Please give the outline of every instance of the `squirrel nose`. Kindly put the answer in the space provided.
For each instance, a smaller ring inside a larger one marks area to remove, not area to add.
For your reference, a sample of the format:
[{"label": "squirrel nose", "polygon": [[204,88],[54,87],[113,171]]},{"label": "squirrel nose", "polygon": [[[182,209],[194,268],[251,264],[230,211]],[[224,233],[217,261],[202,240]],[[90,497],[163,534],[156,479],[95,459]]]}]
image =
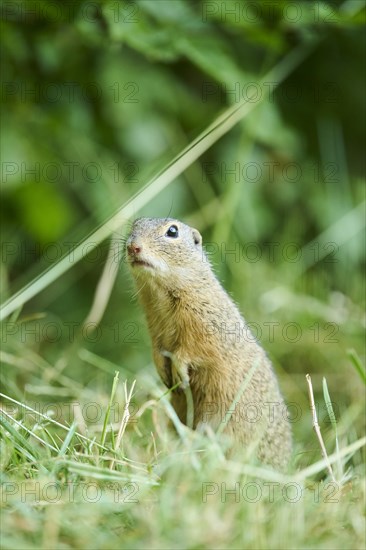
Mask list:
[{"label": "squirrel nose", "polygon": [[127,250],[130,255],[136,255],[140,253],[141,251],[141,246],[137,245],[135,242],[131,242],[127,247]]}]

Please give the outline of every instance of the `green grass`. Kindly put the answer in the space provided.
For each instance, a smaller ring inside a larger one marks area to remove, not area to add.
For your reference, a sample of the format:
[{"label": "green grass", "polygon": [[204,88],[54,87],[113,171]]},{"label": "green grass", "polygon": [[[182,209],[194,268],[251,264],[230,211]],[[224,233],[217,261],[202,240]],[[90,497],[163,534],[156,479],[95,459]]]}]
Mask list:
[{"label": "green grass", "polygon": [[[85,388],[76,392],[71,408],[62,401],[47,415],[47,401],[37,400],[38,410],[2,396],[4,412],[2,419],[3,437],[1,443],[2,469],[2,548],[225,548],[362,548],[364,541],[364,474],[362,454],[365,439],[342,436],[340,452],[333,453],[331,442],[335,440],[327,435],[328,452],[332,463],[341,462],[346,475],[334,482],[329,479],[314,436],[309,444],[296,440],[293,464],[288,474],[280,474],[254,464],[251,457],[226,460],[218,436],[205,437],[179,425],[179,435],[169,427],[169,420],[177,421],[161,386],[149,368],[139,376],[134,395],[129,399],[132,386],[110,376],[111,394]],[[354,412],[346,420],[341,419],[338,435],[352,432]],[[49,391],[34,365],[33,377],[41,393]],[[93,355],[94,369],[105,370],[105,360]],[[306,447],[311,449],[311,461],[303,455]],[[67,428],[70,410],[76,420]],[[309,410],[304,412],[307,423],[312,424]],[[118,446],[117,435],[122,425],[124,430]],[[131,406],[126,407],[126,395]],[[361,405],[355,413],[361,414]]]}]

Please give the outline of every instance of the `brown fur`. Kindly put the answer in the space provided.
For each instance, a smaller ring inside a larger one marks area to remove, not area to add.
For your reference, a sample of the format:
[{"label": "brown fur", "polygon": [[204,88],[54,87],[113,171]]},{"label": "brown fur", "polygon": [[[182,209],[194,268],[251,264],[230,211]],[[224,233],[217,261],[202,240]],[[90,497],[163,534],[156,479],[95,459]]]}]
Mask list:
[{"label": "brown fur", "polygon": [[[235,409],[225,428],[225,433],[231,436],[236,445],[247,449],[249,445],[255,446],[259,461],[280,469],[286,468],[291,451],[291,431],[286,415],[286,409],[270,362],[262,348],[254,339],[238,309],[216,278],[202,248],[202,240],[198,231],[175,219],[162,219],[142,218],[134,222],[127,244],[127,257],[138,288],[138,295],[146,315],[153,346],[153,356],[158,372],[164,382],[169,388],[178,383],[179,387],[172,392],[172,403],[181,421],[187,423],[186,388],[190,387],[194,409],[193,428],[203,429],[207,423],[214,429],[219,428],[228,410]],[[179,235],[176,239],[166,235],[167,229],[173,225],[178,228]],[[241,386],[247,384],[235,407],[231,407]],[[148,262],[150,266],[134,264],[135,260]]]}]

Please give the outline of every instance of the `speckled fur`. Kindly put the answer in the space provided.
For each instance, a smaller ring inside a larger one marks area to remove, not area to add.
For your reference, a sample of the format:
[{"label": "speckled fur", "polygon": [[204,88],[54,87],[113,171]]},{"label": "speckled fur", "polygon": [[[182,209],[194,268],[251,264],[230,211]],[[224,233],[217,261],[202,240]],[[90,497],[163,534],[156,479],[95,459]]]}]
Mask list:
[{"label": "speckled fur", "polygon": [[[286,410],[271,363],[260,345],[255,341],[237,307],[216,278],[202,248],[202,240],[198,231],[174,219],[140,218],[134,222],[126,246],[137,246],[139,250],[136,258],[149,263],[150,267],[133,264],[134,254],[127,255],[138,290],[138,295],[145,312],[152,341],[154,362],[164,383],[170,388],[179,379],[183,388],[189,383],[193,397],[194,411],[193,428],[203,429],[207,422],[214,429],[218,428],[232,404],[244,379],[251,369],[252,378],[241,396],[224,432],[232,437],[236,445],[247,449],[251,444],[255,447],[259,461],[281,470],[286,468],[291,452],[291,431],[286,415]],[[172,392],[172,403],[182,422],[186,423],[186,394],[179,388]],[[179,229],[178,239],[166,236],[166,230],[174,223]],[[248,418],[252,411],[255,417]]]}]

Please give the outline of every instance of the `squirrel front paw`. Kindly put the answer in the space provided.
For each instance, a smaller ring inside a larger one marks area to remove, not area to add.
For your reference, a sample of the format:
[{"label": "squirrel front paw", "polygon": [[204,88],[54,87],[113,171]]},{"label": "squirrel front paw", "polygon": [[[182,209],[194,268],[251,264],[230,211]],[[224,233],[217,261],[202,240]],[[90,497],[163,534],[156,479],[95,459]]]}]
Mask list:
[{"label": "squirrel front paw", "polygon": [[173,391],[180,393],[185,391],[189,386],[190,382],[189,378],[188,369],[189,369],[188,365],[178,360],[175,355],[167,351],[161,351],[162,355],[169,360],[171,372],[170,372]]},{"label": "squirrel front paw", "polygon": [[176,367],[175,369],[175,365],[173,362],[172,369],[172,375],[173,387],[176,386],[175,390],[173,390],[179,392],[184,392],[189,386],[190,382],[188,374],[188,367],[184,369],[180,368],[179,371]]}]

